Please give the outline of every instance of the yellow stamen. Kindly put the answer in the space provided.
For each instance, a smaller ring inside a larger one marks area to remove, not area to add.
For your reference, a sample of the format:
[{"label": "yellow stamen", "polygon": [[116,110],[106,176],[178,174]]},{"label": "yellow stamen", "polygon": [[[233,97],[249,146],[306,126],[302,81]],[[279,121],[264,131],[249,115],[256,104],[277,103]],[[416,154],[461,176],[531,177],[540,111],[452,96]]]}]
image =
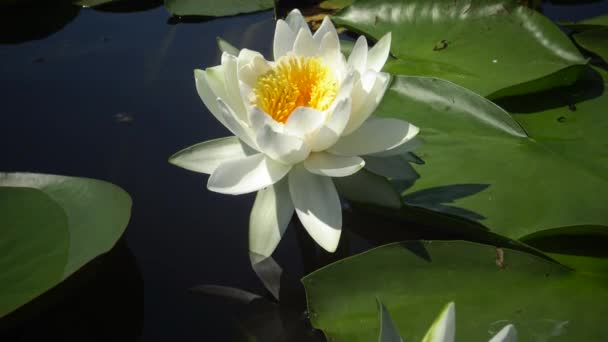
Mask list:
[{"label": "yellow stamen", "polygon": [[275,67],[258,78],[254,90],[253,104],[259,107],[271,116],[278,122],[285,123],[292,112],[298,107],[302,106],[309,107],[322,111],[328,109],[337,95],[338,87],[338,82],[330,69],[324,64],[320,58],[315,57],[286,56],[279,59]]}]

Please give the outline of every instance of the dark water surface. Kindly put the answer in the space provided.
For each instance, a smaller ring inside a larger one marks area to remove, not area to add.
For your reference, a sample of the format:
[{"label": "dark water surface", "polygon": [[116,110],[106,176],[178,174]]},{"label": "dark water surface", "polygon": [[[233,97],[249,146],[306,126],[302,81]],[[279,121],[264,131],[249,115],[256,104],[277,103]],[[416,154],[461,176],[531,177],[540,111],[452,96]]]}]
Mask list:
[{"label": "dark water surface", "polygon": [[[57,339],[68,341],[230,341],[241,331],[251,329],[272,329],[287,322],[277,322],[273,306],[259,305],[260,321],[237,321],[247,314],[242,305],[211,297],[192,294],[187,289],[200,284],[231,285],[264,295],[264,289],[250,266],[247,251],[248,218],[254,195],[230,196],[206,191],[206,177],[167,164],[167,158],[173,153],[192,144],[229,134],[206,109],[195,91],[193,69],[219,65],[220,54],[216,47],[216,36],[221,36],[235,45],[261,51],[269,58],[274,25],[272,13],[267,12],[187,24],[169,25],[167,11],[162,6],[139,12],[104,12],[88,9],[50,14],[74,19],[44,39],[0,45],[1,147],[0,170],[48,173],[103,179],[121,186],[132,196],[134,204],[131,221],[123,238],[110,253],[97,259],[69,281],[0,322],[0,341],[35,341]],[[608,13],[608,1],[576,6],[543,5],[543,12],[552,19],[575,20]],[[298,278],[303,270],[295,229],[291,226],[276,252],[278,262]],[[19,26],[0,32],[1,42],[19,41],[22,28],[41,26],[40,18],[18,17]],[[292,329],[298,337],[285,340],[313,340],[302,311],[286,315],[302,324]]]}]

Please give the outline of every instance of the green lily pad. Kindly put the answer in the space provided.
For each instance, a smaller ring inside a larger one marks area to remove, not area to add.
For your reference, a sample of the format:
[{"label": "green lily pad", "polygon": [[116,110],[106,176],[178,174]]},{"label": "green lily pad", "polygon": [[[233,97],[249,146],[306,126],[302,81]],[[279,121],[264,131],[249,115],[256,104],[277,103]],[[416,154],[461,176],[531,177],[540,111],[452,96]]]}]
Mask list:
[{"label": "green lily pad", "polygon": [[415,153],[426,163],[413,166],[420,177],[402,196],[406,204],[478,222],[489,228],[492,232],[514,239],[518,239],[539,231],[560,227],[590,225],[608,228],[608,216],[604,205],[608,199],[608,143],[604,133],[608,118],[604,113],[608,99],[603,95],[579,103],[575,114],[568,114],[569,120],[565,127],[556,114],[538,113],[515,115],[526,131],[505,111],[487,99],[452,83],[432,78],[398,76],[394,81],[375,114],[381,116],[405,119],[421,128],[420,137],[425,143]]},{"label": "green lily pad", "polygon": [[561,25],[569,28],[576,31],[583,31],[587,30],[600,28],[604,27],[608,27],[608,15],[599,16],[587,19],[577,22],[564,22],[560,23]]},{"label": "green lily pad", "polygon": [[76,5],[81,7],[86,8],[94,7],[110,3],[118,0],[78,0],[73,2]]},{"label": "green lily pad", "polygon": [[526,93],[566,85],[575,81],[580,69],[570,67],[586,64],[585,60],[567,36],[549,20],[537,12],[519,4],[517,0],[483,0],[479,1],[425,0],[404,1],[396,0],[358,0],[333,17],[337,24],[378,39],[387,32],[392,32],[391,52],[397,59],[386,64],[384,70],[394,74],[429,76],[445,79],[492,98]]},{"label": "green lily pad", "polygon": [[608,26],[602,28],[590,30],[574,34],[573,38],[580,46],[589,51],[601,57],[604,61],[608,63]]},{"label": "green lily pad", "polygon": [[227,16],[266,10],[273,8],[274,4],[273,0],[226,0],[222,1],[196,0],[165,0],[165,6],[172,15],[183,16]]},{"label": "green lily pad", "polygon": [[426,242],[413,241],[387,245],[334,263],[303,278],[311,321],[314,327],[323,330],[330,341],[375,341],[379,331],[377,316],[376,297],[383,302],[405,341],[420,341],[437,314],[446,303],[453,301],[457,303],[456,326],[456,341],[486,341],[506,324],[514,323],[521,341],[549,340],[554,341],[598,341],[608,334],[608,327],[603,323],[608,311],[608,290],[606,278],[575,272],[558,264],[522,252],[461,241],[440,241]]},{"label": "green lily pad", "polygon": [[62,281],[95,257],[110,250],[124,231],[130,218],[131,200],[127,193],[113,185],[99,180],[49,175],[22,173],[0,173],[0,256],[0,317],[9,313]]}]

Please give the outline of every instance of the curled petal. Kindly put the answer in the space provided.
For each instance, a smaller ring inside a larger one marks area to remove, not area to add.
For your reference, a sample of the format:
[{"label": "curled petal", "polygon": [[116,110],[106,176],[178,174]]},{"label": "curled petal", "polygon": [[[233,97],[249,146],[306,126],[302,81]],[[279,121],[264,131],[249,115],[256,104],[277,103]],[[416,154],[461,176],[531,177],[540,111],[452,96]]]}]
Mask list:
[{"label": "curled petal", "polygon": [[298,137],[303,138],[319,128],[323,123],[325,121],[326,113],[314,109],[309,107],[297,107],[290,115],[285,124],[284,128],[287,133]]},{"label": "curled petal", "polygon": [[365,155],[393,149],[410,140],[417,135],[419,131],[418,127],[401,120],[390,118],[375,118],[367,121],[357,130],[351,134],[340,138],[337,143],[330,148],[329,152],[339,155],[351,156],[356,155]]},{"label": "curled petal", "polygon": [[222,115],[224,125],[235,135],[238,137],[244,142],[254,149],[258,150],[257,146],[255,142],[252,137],[252,132],[250,128],[246,123],[240,120],[229,106],[220,98],[218,98],[217,103]]},{"label": "curled petal", "polygon": [[242,49],[239,54],[237,63],[238,73],[238,79],[253,89],[259,76],[265,73],[271,69],[269,64],[259,52],[246,49]]},{"label": "curled petal", "polygon": [[342,217],[340,201],[336,190],[331,178],[312,174],[307,171],[302,165],[297,165],[289,175],[289,188],[292,200],[294,204],[296,212],[303,226],[317,243],[327,251],[332,252],[336,250],[340,238],[342,223]]},{"label": "curled petal", "polygon": [[176,153],[170,157],[169,162],[185,169],[197,172],[211,174],[221,164],[227,161],[243,158],[256,152],[247,146],[235,136],[231,136],[222,138],[206,141],[187,148]]},{"label": "curled petal", "polygon": [[258,132],[256,140],[258,146],[260,150],[271,158],[285,164],[292,165],[303,161],[310,154],[310,149],[306,143],[300,138],[273,130],[271,126],[263,126]]},{"label": "curled petal", "polygon": [[226,194],[237,195],[256,191],[273,184],[280,180],[288,173],[292,166],[290,166],[276,162],[268,158],[263,154],[259,153],[251,156],[223,163],[217,167],[209,178],[207,185],[208,189],[212,191]]},{"label": "curled petal", "polygon": [[361,158],[356,156],[351,156],[347,157],[343,156],[338,156],[323,152],[319,152],[317,153],[312,153],[304,162],[304,166],[309,172],[323,176],[334,177],[343,177],[351,175],[357,172],[365,165],[365,161]]},{"label": "curled petal", "polygon": [[351,115],[351,98],[345,98],[338,103],[331,114],[331,115],[323,125],[313,134],[314,136],[309,143],[312,151],[318,152],[326,150],[338,141]]},{"label": "curled petal", "polygon": [[294,211],[294,206],[289,193],[287,177],[278,182],[259,191],[258,192],[250,215],[249,228],[249,251],[261,256],[268,257],[273,253],[281,239],[290,221]]},{"label": "curled petal", "polygon": [[379,72],[385,64],[390,52],[391,40],[391,32],[387,32],[368,52],[367,59],[367,68]]},{"label": "curled petal", "polygon": [[257,132],[265,126],[270,126],[274,130],[278,132],[282,132],[284,126],[276,121],[269,115],[258,107],[256,106],[249,106],[249,120],[250,126],[253,131]]}]

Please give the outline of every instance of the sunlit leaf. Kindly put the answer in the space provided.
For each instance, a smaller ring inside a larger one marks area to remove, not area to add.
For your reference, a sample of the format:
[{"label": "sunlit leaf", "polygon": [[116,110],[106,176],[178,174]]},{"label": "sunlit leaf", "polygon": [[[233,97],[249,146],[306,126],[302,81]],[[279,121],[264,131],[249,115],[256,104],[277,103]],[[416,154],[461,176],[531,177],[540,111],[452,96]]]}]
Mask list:
[{"label": "sunlit leaf", "polygon": [[265,10],[273,8],[274,5],[273,0],[226,0],[222,1],[196,0],[165,0],[165,6],[172,15],[183,16],[228,16]]},{"label": "sunlit leaf", "polygon": [[121,189],[111,184],[97,180],[60,176],[24,173],[0,173],[0,316],[5,315],[59,283],[95,257],[110,250],[126,228],[130,215],[131,201],[129,196]]},{"label": "sunlit leaf", "polygon": [[480,1],[424,0],[405,1],[393,0],[358,0],[333,17],[338,24],[378,39],[388,32],[392,32],[391,52],[397,59],[386,64],[385,70],[395,74],[432,76],[452,81],[485,96],[496,97],[527,93],[569,84],[575,81],[579,70],[570,67],[584,64],[585,60],[565,34],[548,19],[537,12],[519,4],[517,0],[484,0]]},{"label": "sunlit leaf", "polygon": [[[404,203],[482,223],[495,233],[515,239],[540,231],[553,228],[582,225],[608,226],[608,217],[604,204],[608,202],[608,143],[605,133],[608,123],[608,117],[604,114],[608,99],[604,94],[604,82],[597,71],[590,71],[587,91],[584,84],[577,84],[576,112],[572,112],[567,105],[553,109],[543,110],[542,96],[532,94],[529,101],[536,102],[537,107],[525,107],[521,99],[514,99],[514,104],[520,104],[532,112],[515,115],[517,122],[505,111],[486,99],[449,82],[430,78],[408,77],[397,77],[377,110],[376,115],[401,118],[421,127],[420,138],[425,142],[415,153],[426,163],[414,166],[420,177],[403,195]],[[567,101],[567,97],[561,96],[553,101]]]},{"label": "sunlit leaf", "polygon": [[590,30],[574,34],[573,37],[576,42],[585,49],[596,54],[602,58],[604,62],[608,62],[608,26],[602,28]]},{"label": "sunlit leaf", "polygon": [[499,261],[496,247],[460,241],[438,241],[426,242],[413,241],[387,245],[337,262],[304,277],[303,282],[307,291],[308,305],[313,326],[323,330],[328,339],[337,342],[374,341],[378,335],[377,310],[374,297],[379,297],[388,307],[394,322],[405,341],[420,341],[444,304],[453,301],[459,306],[456,321],[456,341],[486,341],[510,322],[516,327],[521,341],[538,340],[565,341],[598,341],[608,334],[608,327],[603,323],[608,311],[608,290],[606,278],[575,272],[556,263],[514,250],[503,249]]}]

